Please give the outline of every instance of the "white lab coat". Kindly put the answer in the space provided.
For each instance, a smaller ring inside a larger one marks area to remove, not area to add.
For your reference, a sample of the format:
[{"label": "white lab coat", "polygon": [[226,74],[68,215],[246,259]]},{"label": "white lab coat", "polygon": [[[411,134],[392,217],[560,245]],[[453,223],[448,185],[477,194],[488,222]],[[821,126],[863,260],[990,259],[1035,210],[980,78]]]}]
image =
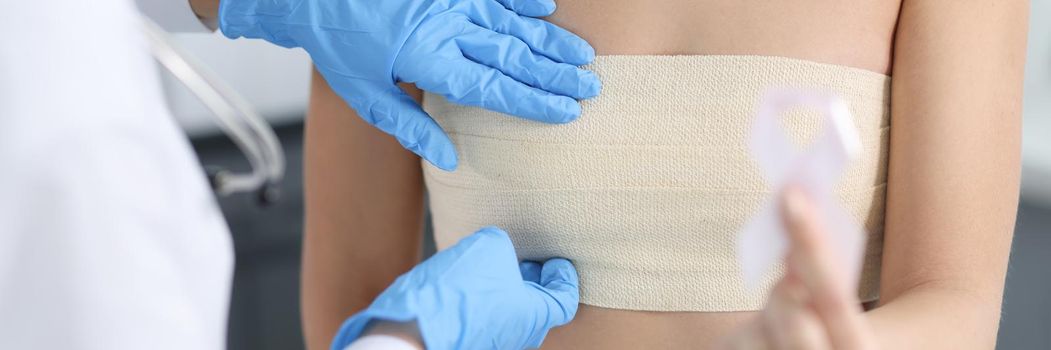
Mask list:
[{"label": "white lab coat", "polygon": [[233,259],[232,247],[227,228],[192,149],[166,109],[153,59],[148,54],[134,5],[128,0],[5,1],[0,29],[0,349],[224,349]]},{"label": "white lab coat", "polygon": [[[0,22],[0,209],[0,349],[154,349],[203,350],[224,348],[234,254],[228,230],[192,149],[166,109],[155,66],[139,28],[139,13],[129,0],[68,0],[64,1],[21,1],[4,4],[5,19]],[[210,32],[194,15],[187,0],[136,0],[141,11],[170,32]],[[415,349],[406,342],[392,337],[371,335],[356,341],[348,350]]]}]

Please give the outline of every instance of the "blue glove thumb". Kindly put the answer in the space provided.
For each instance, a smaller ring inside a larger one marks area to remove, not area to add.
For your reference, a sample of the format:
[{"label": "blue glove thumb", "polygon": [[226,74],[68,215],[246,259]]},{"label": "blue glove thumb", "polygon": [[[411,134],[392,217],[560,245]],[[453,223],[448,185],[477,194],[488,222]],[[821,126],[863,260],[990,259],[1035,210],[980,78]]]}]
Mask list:
[{"label": "blue glove thumb", "polygon": [[419,104],[396,85],[363,84],[359,81],[345,81],[341,78],[326,78],[331,87],[347,101],[366,122],[395,137],[403,147],[428,160],[437,167],[449,171],[455,169],[457,162],[455,147],[450,139],[440,126],[425,112]]},{"label": "blue glove thumb", "polygon": [[[549,322],[555,326],[564,325],[571,321],[577,312],[579,301],[579,280],[575,269],[569,260],[559,258],[547,260],[543,265],[529,261],[519,264],[524,279],[538,294],[539,299],[544,301],[545,310],[538,310],[540,316],[546,316],[550,318]],[[546,336],[547,330],[535,332],[535,336],[528,342],[531,348],[538,348]]]},{"label": "blue glove thumb", "polygon": [[542,17],[551,15],[556,10],[556,3],[552,0],[496,0],[506,8],[515,12],[523,16],[536,17]]}]

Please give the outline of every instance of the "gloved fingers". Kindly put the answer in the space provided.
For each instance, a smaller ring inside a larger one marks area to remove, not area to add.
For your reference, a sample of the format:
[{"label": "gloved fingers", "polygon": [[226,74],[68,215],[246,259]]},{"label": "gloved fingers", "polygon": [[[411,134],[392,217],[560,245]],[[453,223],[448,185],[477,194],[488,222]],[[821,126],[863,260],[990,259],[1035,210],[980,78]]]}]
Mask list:
[{"label": "gloved fingers", "polygon": [[539,286],[542,267],[540,263],[532,261],[523,261],[519,263],[519,266],[523,281],[537,283]]},{"label": "gloved fingers", "polygon": [[480,63],[497,69],[514,79],[545,91],[578,99],[590,98],[597,95],[601,86],[597,76],[593,73],[568,64],[555,62],[543,56],[533,53],[526,43],[515,37],[498,33],[479,27],[473,27],[466,30],[464,34],[454,39],[465,57]]},{"label": "gloved fingers", "polygon": [[428,278],[435,278],[434,275],[446,275],[465,280],[476,281],[480,278],[493,281],[498,280],[504,283],[511,283],[515,281],[520,281],[519,276],[514,275],[517,260],[509,237],[504,231],[494,226],[488,226],[462,238],[452,246],[441,250],[413,268],[412,271],[422,270],[427,272],[411,273],[404,275],[416,279],[415,283],[419,284]]},{"label": "gloved fingers", "polygon": [[467,105],[479,107],[532,120],[551,123],[565,123],[575,119],[581,114],[580,106],[575,99],[568,97],[549,93],[529,86],[503,74],[495,69],[462,57],[444,62],[435,62],[433,65],[443,67],[440,71],[432,70],[420,77],[404,77],[407,81],[414,82],[421,89],[442,95],[452,102]]},{"label": "gloved fingers", "polygon": [[[451,171],[457,167],[457,158],[455,148],[450,139],[439,125],[409,96],[394,84],[389,87],[379,87],[374,90],[380,92],[369,95],[370,98],[347,99],[355,110],[366,122],[395,137],[403,147],[415,153],[440,169]],[[332,87],[337,91],[358,91],[356,88],[340,89],[338,85]],[[339,79],[326,78],[330,83]]]},{"label": "gloved fingers", "polygon": [[503,230],[495,226],[486,226],[468,236],[463,238],[448,250],[459,250],[458,254],[471,261],[465,268],[479,271],[488,270],[497,271],[501,275],[508,275],[513,274],[517,261],[516,255],[513,244],[508,234]]},{"label": "gloved fingers", "polygon": [[556,257],[545,262],[542,267],[539,286],[551,298],[546,298],[549,315],[553,321],[554,325],[564,325],[573,319],[578,308],[579,300],[579,278],[576,270],[570,261]]},{"label": "gloved fingers", "polygon": [[[533,322],[534,329],[526,343],[531,348],[538,348],[551,328],[567,324],[574,318],[578,308],[579,300],[579,281],[575,268],[567,259],[556,258],[546,261],[540,268],[539,282],[530,280],[523,281],[531,289],[540,302],[532,303],[533,309],[536,313],[535,318],[538,322]],[[527,275],[523,271],[523,276]]]},{"label": "gloved fingers", "polygon": [[472,22],[484,28],[519,38],[529,46],[532,51],[543,55],[555,61],[578,66],[589,63],[594,59],[595,51],[585,40],[549,22],[535,18],[521,16],[491,1],[483,1],[477,10],[468,12],[468,16]]},{"label": "gloved fingers", "polygon": [[556,3],[552,0],[496,0],[506,8],[519,14],[519,15],[533,17],[542,17],[551,15],[556,10]]},{"label": "gloved fingers", "polygon": [[488,253],[495,253],[495,255],[507,255],[514,256],[514,248],[509,236],[505,231],[496,226],[484,226],[470,235],[462,238],[455,244],[447,250],[468,249],[473,249],[478,246],[477,250]]}]

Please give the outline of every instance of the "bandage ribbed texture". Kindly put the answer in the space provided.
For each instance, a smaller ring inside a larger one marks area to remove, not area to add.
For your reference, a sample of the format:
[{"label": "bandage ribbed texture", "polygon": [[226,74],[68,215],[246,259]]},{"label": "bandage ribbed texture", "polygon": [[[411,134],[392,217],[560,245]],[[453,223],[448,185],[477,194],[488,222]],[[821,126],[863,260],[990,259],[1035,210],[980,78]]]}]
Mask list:
[{"label": "bandage ribbed texture", "polygon": [[[447,247],[481,227],[494,224],[509,232],[521,259],[540,260],[561,256],[572,260],[580,273],[581,303],[616,309],[663,311],[737,311],[761,309],[769,290],[781,275],[783,268],[768,275],[759,291],[749,292],[743,286],[734,256],[735,235],[770,193],[760,169],[751,157],[747,145],[747,134],[762,92],[771,87],[795,87],[830,90],[847,100],[864,147],[860,157],[849,165],[836,189],[843,204],[864,226],[869,238],[859,292],[862,300],[875,300],[878,292],[889,132],[889,76],[864,70],[786,58],[759,56],[600,56],[588,67],[604,82],[600,96],[582,102],[582,115],[577,121],[562,125],[542,124],[479,109],[450,104],[437,95],[427,94],[423,106],[451,136],[459,153],[459,169],[449,173],[423,163],[438,248]],[[804,109],[790,111],[782,121],[788,133],[803,144],[821,130],[820,114]]]}]

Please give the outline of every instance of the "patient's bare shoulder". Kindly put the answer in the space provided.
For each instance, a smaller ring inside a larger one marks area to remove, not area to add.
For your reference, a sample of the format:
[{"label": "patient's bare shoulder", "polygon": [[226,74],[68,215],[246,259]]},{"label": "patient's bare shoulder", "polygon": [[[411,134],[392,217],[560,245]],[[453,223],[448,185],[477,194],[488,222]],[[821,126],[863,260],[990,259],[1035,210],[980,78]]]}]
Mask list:
[{"label": "patient's bare shoulder", "polygon": [[855,67],[882,73],[890,72],[893,38],[902,0],[867,1],[813,0],[775,1],[703,0],[669,0],[657,2],[644,0],[559,0],[557,10],[549,20],[581,36],[594,46],[599,54],[695,54],[734,54],[784,56]]}]

